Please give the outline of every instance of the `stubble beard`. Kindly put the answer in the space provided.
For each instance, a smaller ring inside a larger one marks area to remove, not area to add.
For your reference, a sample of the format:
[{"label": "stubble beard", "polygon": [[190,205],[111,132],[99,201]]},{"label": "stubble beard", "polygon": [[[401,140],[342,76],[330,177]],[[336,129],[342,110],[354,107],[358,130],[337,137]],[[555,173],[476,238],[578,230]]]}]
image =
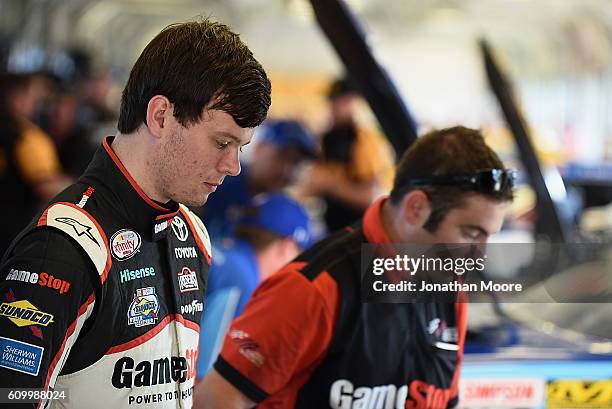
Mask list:
[{"label": "stubble beard", "polygon": [[198,201],[191,192],[181,190],[182,183],[186,182],[187,178],[182,175],[180,171],[182,158],[186,156],[185,139],[182,127],[177,125],[177,129],[170,137],[164,146],[161,150],[154,167],[156,172],[160,188],[168,198],[176,202],[192,207],[199,207],[203,205],[207,198]]}]

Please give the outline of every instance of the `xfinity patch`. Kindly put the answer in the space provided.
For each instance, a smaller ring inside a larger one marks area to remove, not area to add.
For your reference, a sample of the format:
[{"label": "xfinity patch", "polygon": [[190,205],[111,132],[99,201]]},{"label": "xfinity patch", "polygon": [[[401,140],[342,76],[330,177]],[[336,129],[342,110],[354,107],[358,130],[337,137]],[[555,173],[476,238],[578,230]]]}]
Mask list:
[{"label": "xfinity patch", "polygon": [[111,238],[110,245],[113,256],[119,261],[123,261],[133,257],[140,248],[142,241],[140,235],[136,232],[127,229],[123,229],[116,232]]},{"label": "xfinity patch", "polygon": [[20,341],[4,337],[0,337],[0,367],[2,367],[20,372],[37,377],[39,371],[42,359],[44,348]]},{"label": "xfinity patch", "polygon": [[155,324],[157,322],[159,309],[159,302],[155,291],[155,287],[148,287],[137,289],[128,311],[128,325],[133,325],[136,327],[141,327],[147,325]]}]

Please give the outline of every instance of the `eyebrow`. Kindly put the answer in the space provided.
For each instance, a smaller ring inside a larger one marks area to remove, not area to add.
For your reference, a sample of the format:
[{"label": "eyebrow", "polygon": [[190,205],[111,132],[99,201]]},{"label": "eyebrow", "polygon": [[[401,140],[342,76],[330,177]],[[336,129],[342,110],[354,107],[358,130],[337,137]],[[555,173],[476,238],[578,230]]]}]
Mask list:
[{"label": "eyebrow", "polygon": [[465,228],[467,228],[477,230],[482,234],[486,236],[489,236],[490,234],[487,230],[482,227],[478,225],[463,225],[460,227]]},{"label": "eyebrow", "polygon": [[242,142],[239,138],[232,134],[228,132],[224,132],[223,131],[219,132],[215,132],[214,135],[215,136],[227,137],[231,139],[242,146],[244,146],[248,145],[251,141],[250,139],[247,143],[242,143]]}]

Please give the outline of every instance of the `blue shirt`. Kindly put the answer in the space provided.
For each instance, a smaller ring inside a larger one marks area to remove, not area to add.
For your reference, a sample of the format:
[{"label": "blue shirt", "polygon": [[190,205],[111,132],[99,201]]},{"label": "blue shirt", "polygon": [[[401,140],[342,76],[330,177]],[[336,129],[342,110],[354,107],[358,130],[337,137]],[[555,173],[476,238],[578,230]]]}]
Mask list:
[{"label": "blue shirt", "polygon": [[248,186],[248,167],[242,164],[242,169],[240,175],[233,177],[226,177],[224,181],[215,192],[209,195],[207,202],[203,207],[200,215],[211,237],[217,241],[224,237],[229,237],[233,236],[237,218],[238,209],[246,204],[251,198]]},{"label": "blue shirt", "polygon": [[202,316],[200,332],[200,352],[196,368],[197,379],[203,378],[212,366],[221,348],[225,334],[233,318],[241,313],[260,281],[259,273],[254,252],[249,244],[240,240],[234,240],[231,244],[212,247],[213,263],[210,269],[204,314]]},{"label": "blue shirt", "polygon": [[234,317],[240,314],[243,310],[246,303],[250,298],[260,281],[260,276],[254,251],[250,244],[241,240],[232,240],[230,245],[216,246],[212,249],[213,257],[213,263],[209,272],[209,279],[207,289],[207,296],[222,288],[238,288],[240,291],[240,297]]}]

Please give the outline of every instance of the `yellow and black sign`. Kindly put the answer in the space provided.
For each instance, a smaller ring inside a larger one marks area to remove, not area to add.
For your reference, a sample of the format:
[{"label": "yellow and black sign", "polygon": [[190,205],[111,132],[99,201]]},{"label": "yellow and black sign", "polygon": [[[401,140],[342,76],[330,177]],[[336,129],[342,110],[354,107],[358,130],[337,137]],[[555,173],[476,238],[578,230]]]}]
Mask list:
[{"label": "yellow and black sign", "polygon": [[561,379],[550,381],[547,386],[547,409],[612,409],[612,379],[596,380],[589,381],[574,379]]},{"label": "yellow and black sign", "polygon": [[21,300],[8,303],[2,303],[0,306],[0,316],[4,316],[11,320],[15,324],[20,327],[36,325],[46,326],[53,322],[53,315],[41,311],[27,300]]}]

